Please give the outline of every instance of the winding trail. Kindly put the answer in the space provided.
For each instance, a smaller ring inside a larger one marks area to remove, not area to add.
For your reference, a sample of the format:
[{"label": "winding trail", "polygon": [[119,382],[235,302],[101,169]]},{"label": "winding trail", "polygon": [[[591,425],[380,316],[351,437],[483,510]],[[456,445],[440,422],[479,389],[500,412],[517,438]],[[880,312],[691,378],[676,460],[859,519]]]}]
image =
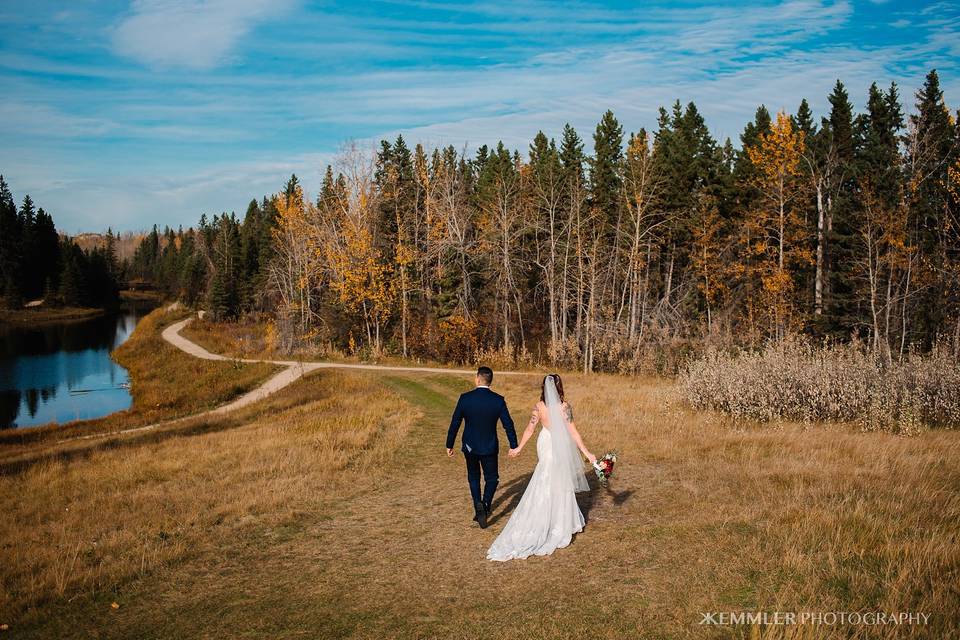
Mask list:
[{"label": "winding trail", "polygon": [[[237,361],[245,363],[266,363],[284,367],[281,371],[272,376],[261,385],[225,404],[210,410],[156,423],[122,430],[71,437],[57,441],[57,444],[75,441],[88,440],[141,432],[174,425],[198,418],[224,415],[260,401],[288,386],[308,373],[319,369],[330,368],[400,372],[460,374],[473,374],[474,370],[431,367],[376,365],[313,361],[304,362],[287,360],[245,359],[232,358],[211,352],[181,335],[180,331],[193,320],[192,316],[165,327],[161,335],[165,341],[189,355],[202,359],[220,361]],[[529,372],[502,371],[497,375],[529,375]]]}]

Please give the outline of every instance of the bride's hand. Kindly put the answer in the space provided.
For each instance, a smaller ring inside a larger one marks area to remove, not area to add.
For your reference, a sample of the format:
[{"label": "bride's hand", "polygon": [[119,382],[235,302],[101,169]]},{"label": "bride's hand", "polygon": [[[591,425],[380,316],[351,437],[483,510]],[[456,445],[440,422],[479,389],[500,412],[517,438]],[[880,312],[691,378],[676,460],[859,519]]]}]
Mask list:
[{"label": "bride's hand", "polygon": [[587,460],[592,464],[596,464],[597,460],[597,459],[591,452],[587,451],[585,452]]}]

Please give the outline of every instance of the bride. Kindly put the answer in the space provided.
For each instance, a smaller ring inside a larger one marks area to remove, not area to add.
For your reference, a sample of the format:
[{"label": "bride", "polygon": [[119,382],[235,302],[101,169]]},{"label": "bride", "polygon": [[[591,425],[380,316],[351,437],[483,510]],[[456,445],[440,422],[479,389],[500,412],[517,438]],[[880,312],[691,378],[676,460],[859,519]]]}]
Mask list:
[{"label": "bride", "polygon": [[531,555],[548,555],[558,548],[567,547],[574,534],[582,531],[585,521],[576,501],[575,493],[589,490],[578,451],[592,463],[597,460],[586,448],[575,426],[572,409],[564,399],[563,385],[559,374],[550,374],[544,378],[540,402],[536,406],[516,451],[511,451],[511,457],[519,454],[532,435],[538,423],[543,425],[537,440],[538,462],[524,494],[504,529],[488,550],[486,559],[500,561],[526,558]]}]

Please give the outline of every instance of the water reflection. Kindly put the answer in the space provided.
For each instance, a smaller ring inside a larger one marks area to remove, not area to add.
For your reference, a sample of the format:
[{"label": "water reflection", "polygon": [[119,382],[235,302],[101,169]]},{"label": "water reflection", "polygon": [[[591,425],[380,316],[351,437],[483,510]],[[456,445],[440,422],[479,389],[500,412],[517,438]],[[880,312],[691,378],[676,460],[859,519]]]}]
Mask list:
[{"label": "water reflection", "polygon": [[32,426],[54,422],[61,423],[73,420],[95,418],[128,408],[131,402],[128,373],[110,358],[109,353],[127,339],[147,309],[134,309],[81,322],[37,327],[0,327],[0,428]]}]

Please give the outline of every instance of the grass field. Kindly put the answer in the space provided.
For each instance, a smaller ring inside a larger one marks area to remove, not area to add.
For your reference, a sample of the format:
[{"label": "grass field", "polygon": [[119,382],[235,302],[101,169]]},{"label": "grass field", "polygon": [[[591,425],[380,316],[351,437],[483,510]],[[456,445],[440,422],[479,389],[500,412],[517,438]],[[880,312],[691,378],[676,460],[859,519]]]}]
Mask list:
[{"label": "grass field", "polygon": [[[948,637],[960,634],[960,496],[960,441],[954,432],[931,432],[908,438],[828,426],[736,427],[716,415],[692,412],[680,405],[671,381],[571,375],[565,379],[581,431],[595,454],[616,448],[622,460],[609,490],[595,489],[580,500],[589,524],[571,546],[548,557],[496,565],[484,560],[485,551],[514,509],[535,462],[532,448],[517,460],[501,459],[501,485],[489,530],[473,524],[462,458],[446,459],[442,443],[450,408],[469,381],[451,375],[318,371],[262,403],[234,415],[109,445],[92,444],[84,455],[39,461],[0,476],[3,597],[0,612],[11,637],[181,638],[186,637],[435,638],[730,637]],[[918,611],[932,615],[924,627],[701,627],[701,611]],[[522,426],[536,393],[537,377],[499,377],[495,381]]]}]

